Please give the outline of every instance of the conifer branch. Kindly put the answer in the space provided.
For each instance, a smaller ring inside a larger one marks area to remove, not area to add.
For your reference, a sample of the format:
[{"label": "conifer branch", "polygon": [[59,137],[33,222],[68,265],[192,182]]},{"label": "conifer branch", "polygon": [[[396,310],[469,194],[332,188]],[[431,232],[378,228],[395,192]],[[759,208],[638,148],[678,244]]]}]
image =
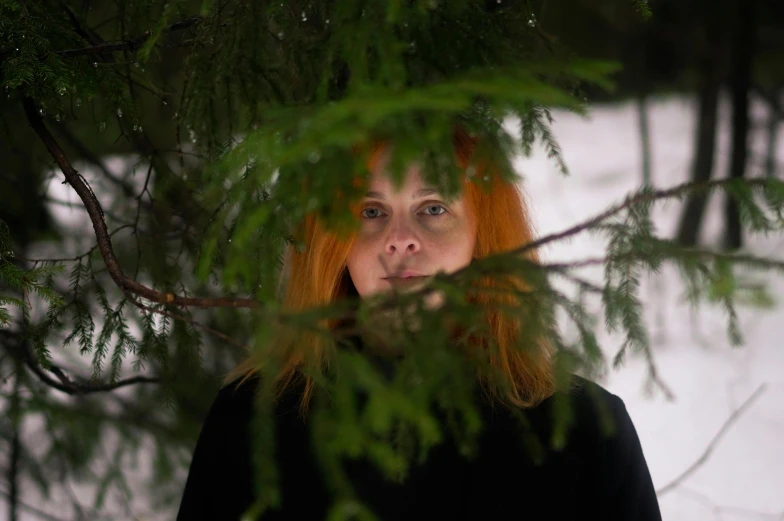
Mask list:
[{"label": "conifer branch", "polygon": [[[563,231],[547,235],[529,243],[520,248],[510,251],[510,253],[520,254],[537,249],[545,245],[580,233],[595,227],[607,219],[635,206],[664,199],[684,197],[693,192],[706,192],[732,184],[738,181],[731,179],[718,179],[705,182],[688,182],[665,190],[644,190],[632,196],[628,196],[623,202],[609,208],[603,212],[583,222]],[[770,179],[748,179],[743,181],[749,188],[762,187],[770,184]]]},{"label": "conifer branch", "polygon": [[107,270],[117,286],[125,293],[132,293],[154,302],[166,305],[208,308],[217,307],[254,308],[260,306],[256,300],[244,298],[216,297],[183,297],[170,292],[161,292],[143,285],[127,276],[120,266],[114,253],[108,230],[103,215],[103,211],[95,195],[85,180],[78,171],[74,169],[68,158],[47,128],[42,118],[38,113],[32,99],[24,98],[23,105],[28,121],[62,171],[68,183],[72,186],[84,204],[94,228],[99,250],[106,265]]},{"label": "conifer branch", "polygon": [[233,338],[221,332],[183,315],[154,308],[141,303],[130,297],[128,298],[136,306],[141,309],[177,320],[185,321],[196,327],[225,341],[236,347],[242,348],[246,348],[247,346]]},{"label": "conifer branch", "polygon": [[[760,257],[748,254],[729,253],[722,251],[716,251],[698,248],[677,246],[673,244],[673,248],[677,247],[678,252],[681,256],[692,257],[703,257],[711,259],[743,264],[752,265],[758,268],[775,269],[784,270],[784,261]],[[606,265],[609,261],[625,261],[634,260],[640,256],[633,254],[625,254],[620,256],[590,258],[566,263],[545,263],[540,265],[542,269],[551,270],[558,272],[592,266]],[[662,243],[667,244],[662,239]]]},{"label": "conifer branch", "polygon": [[[146,41],[152,36],[152,32],[148,30],[141,35],[128,41],[111,43],[112,42],[105,42],[90,47],[58,51],[55,53],[61,56],[66,57],[100,54],[122,51],[136,51],[143,46]],[[164,33],[170,33],[189,28],[199,24],[204,19],[199,16],[194,16],[172,24],[163,30]]]},{"label": "conifer branch", "polygon": [[129,197],[135,196],[134,189],[130,183],[111,172],[104,162],[83,142],[65,125],[61,123],[55,123],[54,126],[57,133],[64,137],[68,144],[75,148],[80,157],[81,157],[100,171],[107,180],[120,189],[124,196]]},{"label": "conifer branch", "polygon": [[[162,383],[158,377],[137,376],[117,381],[113,383],[77,381],[68,376],[62,368],[54,364],[49,364],[48,371],[55,375],[57,379],[51,377],[44,368],[40,366],[32,355],[24,339],[11,339],[14,335],[4,331],[3,335],[9,343],[6,343],[6,348],[26,365],[31,372],[42,382],[69,395],[79,395],[111,391],[118,388],[143,383]],[[16,343],[16,347],[9,345],[12,341]]]}]

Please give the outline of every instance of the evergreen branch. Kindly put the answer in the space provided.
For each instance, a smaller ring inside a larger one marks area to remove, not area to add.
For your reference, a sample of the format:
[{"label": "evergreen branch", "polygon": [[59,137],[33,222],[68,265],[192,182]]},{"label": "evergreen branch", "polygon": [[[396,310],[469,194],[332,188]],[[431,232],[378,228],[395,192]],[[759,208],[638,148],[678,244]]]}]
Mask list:
[{"label": "evergreen branch", "polygon": [[[17,344],[17,348],[7,346],[12,353],[17,355],[26,366],[44,383],[54,388],[70,395],[80,395],[101,392],[107,392],[122,387],[143,383],[161,383],[160,378],[155,377],[137,376],[111,383],[76,381],[68,376],[62,368],[54,364],[49,364],[48,371],[55,375],[57,379],[52,378],[34,359],[24,339],[22,344]],[[11,333],[0,331],[6,337],[11,337]]]},{"label": "evergreen branch", "polygon": [[[43,196],[41,199],[42,201],[66,208],[78,210],[84,210],[83,204],[77,203],[73,203],[66,201],[59,200],[49,196]],[[119,223],[123,222],[122,218],[113,212],[105,211],[104,213],[111,219]]]},{"label": "evergreen branch", "polygon": [[587,280],[572,274],[567,271],[573,267],[569,264],[551,264],[549,265],[542,265],[542,269],[552,271],[577,285],[584,290],[593,293],[601,294],[604,290],[597,285]]},{"label": "evergreen branch", "polygon": [[[649,204],[655,201],[672,198],[681,198],[693,192],[709,191],[735,184],[737,180],[729,178],[713,180],[705,182],[689,182],[664,190],[654,190],[647,188],[639,191],[636,195],[628,196],[624,201],[585,221],[561,232],[553,233],[531,242],[520,248],[509,252],[519,254],[538,249],[545,245],[580,233],[596,226],[611,217],[640,204]],[[751,188],[760,187],[765,188],[771,184],[771,179],[748,179],[744,181]]]},{"label": "evergreen branch", "polygon": [[120,189],[124,196],[132,198],[135,194],[132,185],[128,182],[112,173],[103,161],[65,125],[56,121],[54,124],[56,130],[71,146],[75,148],[79,155],[99,170],[105,178]]},{"label": "evergreen branch", "polygon": [[[113,43],[107,42],[85,48],[57,51],[55,54],[65,57],[100,54],[122,51],[136,51],[143,46],[148,39],[152,36],[152,32],[148,30],[138,37],[126,41]],[[194,16],[170,25],[164,29],[163,33],[169,33],[174,32],[192,27],[202,22],[203,18],[199,16]]]},{"label": "evergreen branch", "polygon": [[[97,243],[85,252],[74,257],[62,258],[44,258],[46,259],[39,258],[17,257],[19,259],[23,261],[35,263],[54,262],[74,262],[79,261],[88,256],[100,246]],[[114,230],[108,234],[109,238],[124,229],[134,227],[130,224],[125,224]]]},{"label": "evergreen branch", "polygon": [[137,307],[143,310],[158,314],[163,316],[190,323],[192,326],[197,327],[208,333],[218,337],[227,342],[239,348],[247,348],[246,345],[227,335],[221,332],[183,315],[162,310],[143,304],[130,297],[129,300]]},{"label": "evergreen branch", "polygon": [[256,300],[245,298],[215,297],[182,297],[170,292],[161,292],[145,286],[129,277],[124,273],[115,256],[100,204],[86,181],[72,165],[62,149],[47,128],[38,112],[32,99],[24,98],[23,105],[28,121],[62,171],[67,181],[77,193],[84,204],[94,228],[99,249],[106,265],[107,270],[117,286],[125,293],[133,293],[154,302],[167,305],[208,308],[215,307],[254,308],[260,305]]},{"label": "evergreen branch", "polygon": [[643,19],[647,21],[651,19],[653,15],[653,11],[651,9],[648,0],[633,0],[634,5],[638,12],[639,12]]},{"label": "evergreen branch", "polygon": [[[678,253],[684,256],[695,257],[705,257],[714,260],[720,260],[748,265],[763,269],[775,269],[784,270],[784,261],[780,261],[773,259],[759,257],[748,254],[742,254],[689,247],[682,247],[672,244],[672,248],[677,248]],[[566,263],[545,263],[540,265],[543,269],[555,271],[559,273],[570,269],[574,269],[591,266],[604,265],[609,262],[615,260],[634,260],[640,256],[632,252],[619,256],[590,258]],[[668,241],[661,240],[661,244],[667,244]]]},{"label": "evergreen branch", "polygon": [[724,435],[729,429],[738,419],[762,393],[766,388],[766,384],[762,383],[746,401],[731,414],[711,441],[698,459],[682,473],[669,483],[656,491],[656,495],[660,497],[664,494],[675,488],[697,470],[701,465],[705,463]]},{"label": "evergreen branch", "polygon": [[101,40],[100,36],[98,36],[92,28],[84,28],[80,23],[76,15],[67,3],[61,0],[60,5],[64,10],[75,32],[84,39],[94,45],[100,44]]}]

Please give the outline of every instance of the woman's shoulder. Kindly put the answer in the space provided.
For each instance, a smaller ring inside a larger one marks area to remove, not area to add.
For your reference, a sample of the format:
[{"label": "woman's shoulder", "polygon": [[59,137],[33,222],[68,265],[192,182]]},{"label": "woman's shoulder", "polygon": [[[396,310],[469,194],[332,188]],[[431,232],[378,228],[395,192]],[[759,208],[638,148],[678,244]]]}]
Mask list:
[{"label": "woman's shoulder", "polygon": [[244,400],[251,399],[257,390],[259,383],[259,377],[256,373],[251,375],[241,376],[221,386],[218,393],[218,397],[227,400]]},{"label": "woman's shoulder", "polygon": [[617,436],[627,436],[631,422],[622,399],[598,383],[573,373],[567,385],[562,386],[547,398],[535,406],[527,408],[506,407],[494,404],[489,405],[487,418],[493,431],[508,431],[520,428],[534,432],[542,440],[560,439],[563,446],[577,450],[590,446],[594,447]]},{"label": "woman's shoulder", "polygon": [[612,436],[628,416],[623,400],[599,383],[579,375],[573,374],[567,387],[555,392],[548,400],[550,417],[561,413],[567,416],[566,422],[583,435],[593,437],[597,436],[601,437]]},{"label": "woman's shoulder", "polygon": [[596,382],[575,375],[569,389],[553,395],[548,401],[550,420],[554,420],[556,415],[565,413],[567,429],[563,450],[579,461],[582,468],[588,469],[584,483],[587,498],[605,497],[610,499],[595,506],[602,513],[595,518],[616,519],[662,520],[650,474],[637,431],[622,399]]},{"label": "woman's shoulder", "polygon": [[[222,415],[231,415],[238,419],[246,420],[253,415],[254,403],[261,386],[261,376],[257,374],[239,377],[225,384],[220,388],[214,401],[212,407]],[[301,385],[291,385],[275,398],[276,417],[285,416],[298,413],[299,401],[302,391]]]},{"label": "woman's shoulder", "polygon": [[[568,409],[575,420],[575,428],[580,430],[582,434],[597,442],[602,442],[606,440],[628,435],[627,429],[631,422],[628,412],[622,399],[598,383],[578,375],[573,375],[572,385],[565,393],[569,405]],[[556,394],[552,400],[560,399]]]},{"label": "woman's shoulder", "polygon": [[224,410],[238,412],[244,410],[250,410],[259,385],[259,378],[256,374],[248,377],[239,377],[230,382],[223,385],[218,391],[213,404],[213,408],[219,408]]}]

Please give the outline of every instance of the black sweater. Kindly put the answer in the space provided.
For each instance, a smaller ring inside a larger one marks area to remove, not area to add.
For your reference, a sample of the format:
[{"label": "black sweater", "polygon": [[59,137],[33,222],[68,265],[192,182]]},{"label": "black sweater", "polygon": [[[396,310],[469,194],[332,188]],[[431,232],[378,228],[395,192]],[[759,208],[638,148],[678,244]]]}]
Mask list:
[{"label": "black sweater", "polygon": [[[413,467],[406,481],[399,485],[385,480],[369,463],[352,462],[346,467],[359,495],[383,521],[402,520],[489,520],[520,519],[631,521],[661,520],[658,503],[637,433],[621,399],[594,383],[575,376],[579,388],[570,392],[573,416],[565,447],[558,452],[549,446],[554,401],[552,397],[524,413],[545,447],[544,460],[537,464],[526,449],[516,420],[500,406],[484,408],[485,426],[480,438],[478,456],[473,460],[462,457],[448,441],[434,448],[425,464]],[[197,441],[177,520],[181,521],[214,520],[237,521],[253,499],[249,422],[257,379],[250,379],[235,392],[233,383],[222,389],[211,407]],[[282,508],[265,513],[263,520],[323,521],[329,499],[311,451],[307,427],[297,417],[293,395],[280,401],[277,416],[277,456],[282,497]],[[616,426],[614,437],[605,436],[600,426],[595,397],[605,405]]]}]

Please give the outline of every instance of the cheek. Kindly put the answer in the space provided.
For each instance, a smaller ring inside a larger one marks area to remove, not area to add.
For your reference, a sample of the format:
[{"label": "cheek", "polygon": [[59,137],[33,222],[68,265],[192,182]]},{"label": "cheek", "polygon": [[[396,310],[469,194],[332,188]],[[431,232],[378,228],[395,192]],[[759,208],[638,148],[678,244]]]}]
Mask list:
[{"label": "cheek", "polygon": [[462,267],[471,260],[473,253],[473,245],[467,240],[465,236],[457,236],[448,241],[442,241],[438,244],[434,245],[432,249],[440,252],[439,256],[439,262],[450,272]]},{"label": "cheek", "polygon": [[371,246],[364,241],[357,238],[348,256],[346,263],[350,278],[360,296],[364,296],[372,290],[371,283],[371,271],[372,261],[375,254],[372,250]]},{"label": "cheek", "polygon": [[474,234],[469,227],[464,223],[448,223],[434,230],[431,236],[431,240],[434,246],[439,247],[447,251],[451,254],[459,255],[464,253],[468,250],[472,252],[475,239]]}]

